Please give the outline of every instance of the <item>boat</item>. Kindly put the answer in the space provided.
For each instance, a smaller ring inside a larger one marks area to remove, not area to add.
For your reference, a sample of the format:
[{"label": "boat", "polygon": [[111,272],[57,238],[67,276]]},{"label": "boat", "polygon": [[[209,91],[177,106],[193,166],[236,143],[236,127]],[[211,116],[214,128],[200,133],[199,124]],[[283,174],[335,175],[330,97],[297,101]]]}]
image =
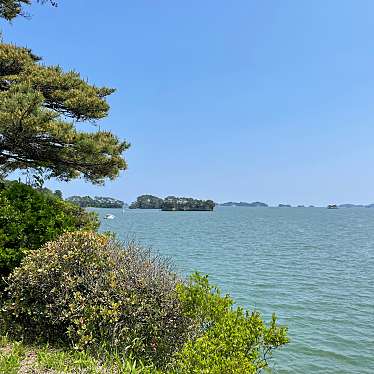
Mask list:
[{"label": "boat", "polygon": [[329,204],[327,207],[327,209],[338,209],[337,205],[335,204]]},{"label": "boat", "polygon": [[113,219],[116,217],[112,214],[106,214],[104,218],[105,219]]}]

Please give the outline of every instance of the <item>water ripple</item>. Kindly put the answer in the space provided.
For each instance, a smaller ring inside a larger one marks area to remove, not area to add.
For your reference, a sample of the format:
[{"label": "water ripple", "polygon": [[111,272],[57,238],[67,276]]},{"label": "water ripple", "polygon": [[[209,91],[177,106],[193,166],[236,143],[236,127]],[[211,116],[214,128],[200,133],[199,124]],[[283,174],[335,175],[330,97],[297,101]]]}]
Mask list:
[{"label": "water ripple", "polygon": [[103,220],[101,229],[114,231],[123,239],[134,238],[173,259],[181,273],[186,274],[196,270],[210,274],[212,280],[220,285],[223,290],[233,295],[237,302],[249,308],[261,311],[266,318],[270,318],[272,312],[276,312],[281,322],[288,325],[291,342],[287,347],[275,353],[275,373],[374,374],[374,209],[341,209],[334,211],[316,208],[279,209],[275,208],[258,209],[244,208],[219,208],[212,212],[170,212],[126,210],[123,215],[121,210],[98,210],[101,217],[110,212],[117,217],[113,221]]}]

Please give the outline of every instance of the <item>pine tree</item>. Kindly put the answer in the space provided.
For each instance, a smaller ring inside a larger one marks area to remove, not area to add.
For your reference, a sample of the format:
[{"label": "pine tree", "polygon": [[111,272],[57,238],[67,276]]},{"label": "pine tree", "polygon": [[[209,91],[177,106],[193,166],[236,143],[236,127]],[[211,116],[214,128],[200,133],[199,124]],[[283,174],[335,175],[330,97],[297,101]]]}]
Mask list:
[{"label": "pine tree", "polygon": [[0,174],[4,176],[17,169],[33,169],[42,170],[46,178],[54,177],[64,181],[80,177],[95,183],[103,183],[106,178],[113,179],[127,166],[122,154],[129,146],[125,141],[121,141],[109,131],[80,132],[76,127],[77,122],[92,122],[108,116],[109,107],[105,98],[115,91],[107,87],[100,88],[89,84],[75,71],[64,72],[59,66],[47,66],[40,63],[40,58],[27,49],[4,43],[0,45]]},{"label": "pine tree", "polygon": [[[0,18],[4,18],[9,21],[13,19],[18,16],[27,16],[27,14],[25,10],[24,9],[25,4],[26,6],[31,4],[31,0],[0,0]],[[50,2],[49,3],[54,6],[57,6],[57,2],[53,0],[37,0],[37,2],[44,3]]]}]

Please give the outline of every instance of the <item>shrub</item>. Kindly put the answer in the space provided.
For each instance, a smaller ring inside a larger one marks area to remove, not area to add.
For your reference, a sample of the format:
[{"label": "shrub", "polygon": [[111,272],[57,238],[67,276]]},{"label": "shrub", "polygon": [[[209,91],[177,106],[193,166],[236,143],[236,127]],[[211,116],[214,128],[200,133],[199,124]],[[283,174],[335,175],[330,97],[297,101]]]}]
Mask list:
[{"label": "shrub", "polygon": [[8,284],[2,314],[6,324],[7,331],[15,336],[33,340],[39,338],[52,342],[57,341],[66,345],[72,344],[75,348],[95,352],[102,350],[131,354],[135,358],[163,366],[185,342],[191,327],[191,318],[183,314],[176,292],[176,287],[179,281],[166,262],[152,255],[149,251],[131,243],[125,246],[106,235],[89,232],[64,233],[57,241],[48,243],[39,250],[30,253],[8,278]]},{"label": "shrub", "polygon": [[46,242],[54,239],[64,232],[83,229],[90,230],[94,230],[98,228],[99,222],[96,215],[85,211],[81,208],[65,201],[51,193],[36,190],[29,186],[16,182],[9,182],[0,184],[0,275],[8,275],[12,269],[19,265],[21,260],[27,251],[37,249]]},{"label": "shrub", "polygon": [[231,373],[257,373],[262,369],[268,367],[268,360],[271,356],[273,350],[287,343],[287,328],[276,325],[276,318],[274,314],[269,327],[264,323],[258,311],[250,313],[240,308],[233,309],[233,300],[228,296],[221,296],[219,289],[209,284],[207,276],[203,277],[196,273],[192,275],[188,284],[179,284],[177,288],[179,296],[186,314],[199,325],[197,330],[200,334],[186,343],[181,351],[176,354],[175,370],[180,373],[208,373],[212,374]]},{"label": "shrub", "polygon": [[38,339],[53,343],[57,343],[103,357],[117,357],[132,358],[165,370],[170,373],[188,374],[193,373],[257,373],[268,366],[273,350],[287,343],[287,328],[277,325],[275,315],[269,325],[265,324],[258,312],[249,313],[241,308],[235,308],[233,299],[227,295],[221,295],[220,290],[209,283],[208,277],[194,274],[184,283],[172,272],[168,263],[133,243],[123,245],[110,236],[91,232],[78,231],[64,234],[56,241],[45,244],[40,250],[31,252],[7,279],[8,284],[0,317],[4,321],[6,330],[11,336],[33,341]]}]

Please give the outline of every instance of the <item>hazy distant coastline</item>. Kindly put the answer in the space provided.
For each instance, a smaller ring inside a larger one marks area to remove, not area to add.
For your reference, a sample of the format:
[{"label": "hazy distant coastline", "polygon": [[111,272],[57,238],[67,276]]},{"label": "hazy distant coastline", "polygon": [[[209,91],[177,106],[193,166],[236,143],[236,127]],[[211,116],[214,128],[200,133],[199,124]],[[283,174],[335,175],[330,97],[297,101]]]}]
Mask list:
[{"label": "hazy distant coastline", "polygon": [[[211,200],[201,200],[189,198],[185,198],[170,196],[164,199],[151,195],[142,195],[138,197],[136,201],[129,205],[120,200],[115,199],[111,197],[102,197],[96,196],[93,198],[89,196],[72,196],[66,199],[66,200],[74,203],[82,207],[111,208],[118,208],[143,209],[179,210],[213,210],[214,206],[225,207],[237,207],[260,208],[276,207],[281,208],[308,208],[323,207],[325,208],[329,206],[300,205],[302,204],[294,205],[286,203],[279,203],[278,205],[272,206],[266,203],[258,201],[250,202],[241,201],[239,202],[232,201],[221,203],[215,203]],[[342,204],[336,204],[336,208],[374,208],[374,203],[368,204],[362,204],[344,203]]]},{"label": "hazy distant coastline", "polygon": [[246,202],[228,202],[219,204],[221,206],[236,206],[253,207],[267,207],[269,206],[265,203],[261,202],[254,202],[250,203]]},{"label": "hazy distant coastline", "polygon": [[[237,202],[229,201],[231,202],[219,203],[215,204],[218,206],[225,207],[254,207],[256,208],[261,207],[259,208],[273,207],[263,202],[257,202],[259,201],[248,203],[250,202]],[[336,205],[337,208],[374,208],[374,203],[365,205],[363,204],[359,204],[346,203],[342,204]],[[317,206],[311,205],[299,205],[293,206],[290,204],[283,203],[279,203],[276,207],[281,208],[294,208],[292,207],[301,208],[314,208]],[[328,207],[326,206],[318,206],[321,207]]]}]

